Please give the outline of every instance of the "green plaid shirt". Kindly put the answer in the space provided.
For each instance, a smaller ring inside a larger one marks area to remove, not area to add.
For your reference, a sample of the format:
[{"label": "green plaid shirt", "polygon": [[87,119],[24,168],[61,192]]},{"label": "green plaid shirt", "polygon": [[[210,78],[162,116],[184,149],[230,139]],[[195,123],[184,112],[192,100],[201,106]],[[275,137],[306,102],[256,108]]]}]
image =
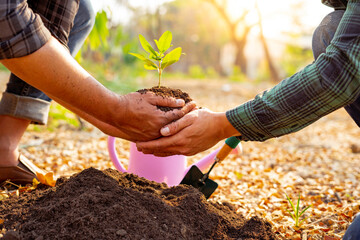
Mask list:
[{"label": "green plaid shirt", "polygon": [[346,9],[347,1],[348,0],[322,0],[322,3],[330,7],[333,7],[335,9]]},{"label": "green plaid shirt", "polygon": [[258,95],[252,100],[231,110],[227,111],[226,115],[231,124],[241,133],[243,141],[261,141],[298,131],[330,113],[353,102],[360,94],[360,0],[349,0],[347,6],[346,10],[335,35],[325,54],[321,54],[315,62],[307,66],[303,70],[284,80],[274,87]]}]

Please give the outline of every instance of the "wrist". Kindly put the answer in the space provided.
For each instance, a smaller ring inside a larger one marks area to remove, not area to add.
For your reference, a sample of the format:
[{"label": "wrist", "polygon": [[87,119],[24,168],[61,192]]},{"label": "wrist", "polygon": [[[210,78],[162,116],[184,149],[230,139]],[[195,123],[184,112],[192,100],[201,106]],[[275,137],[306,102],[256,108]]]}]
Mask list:
[{"label": "wrist", "polygon": [[220,126],[219,129],[219,136],[221,136],[221,139],[230,138],[228,137],[237,136],[241,136],[241,132],[240,134],[232,125],[228,120],[226,116],[226,115],[225,111],[224,113],[217,113],[217,118],[216,116],[217,121],[216,126]]},{"label": "wrist", "polygon": [[125,116],[129,115],[127,114],[128,110],[127,109],[129,105],[128,103],[128,99],[123,95],[114,94],[115,101],[114,105],[110,110],[112,114],[111,123],[111,125],[116,126],[114,127],[120,128],[124,126],[125,124],[124,120],[124,116]]}]

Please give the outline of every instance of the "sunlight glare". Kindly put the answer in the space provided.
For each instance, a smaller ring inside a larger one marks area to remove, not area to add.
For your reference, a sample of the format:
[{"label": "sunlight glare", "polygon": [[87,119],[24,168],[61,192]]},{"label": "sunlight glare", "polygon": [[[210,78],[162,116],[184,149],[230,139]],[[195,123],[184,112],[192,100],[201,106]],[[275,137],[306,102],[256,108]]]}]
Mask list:
[{"label": "sunlight glare", "polygon": [[[295,31],[294,27],[293,18],[299,16],[301,22],[305,28],[315,28],[320,22],[323,17],[332,10],[332,9],[322,5],[320,0],[278,0],[274,1],[264,0],[257,0],[263,22],[264,36],[272,38],[276,38],[283,33],[286,32]],[[228,3],[228,11],[233,20],[238,19],[244,11],[246,9],[250,11],[246,19],[246,23],[251,25],[258,23],[258,15],[255,6],[255,1],[229,0]],[[259,29],[255,26],[252,31],[252,35],[258,35]],[[304,4],[301,9],[295,9],[294,6],[298,3]]]}]

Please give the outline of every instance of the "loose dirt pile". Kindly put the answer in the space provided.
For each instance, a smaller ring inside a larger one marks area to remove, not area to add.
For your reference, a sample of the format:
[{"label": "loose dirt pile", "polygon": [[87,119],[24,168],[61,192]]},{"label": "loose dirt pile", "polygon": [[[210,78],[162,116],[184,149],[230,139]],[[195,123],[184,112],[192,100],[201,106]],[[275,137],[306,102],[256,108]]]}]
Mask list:
[{"label": "loose dirt pile", "polygon": [[6,220],[0,225],[3,235],[3,239],[129,239],[260,239],[275,239],[270,224],[257,217],[247,220],[241,215],[236,213],[232,205],[227,203],[223,204],[207,201],[199,191],[189,186],[178,186],[169,188],[164,184],[158,184],[132,174],[124,174],[111,169],[103,171],[89,168],[67,179],[59,178],[55,187],[40,186],[32,192],[22,194],[17,198],[11,198],[1,202],[0,211],[0,219]]}]

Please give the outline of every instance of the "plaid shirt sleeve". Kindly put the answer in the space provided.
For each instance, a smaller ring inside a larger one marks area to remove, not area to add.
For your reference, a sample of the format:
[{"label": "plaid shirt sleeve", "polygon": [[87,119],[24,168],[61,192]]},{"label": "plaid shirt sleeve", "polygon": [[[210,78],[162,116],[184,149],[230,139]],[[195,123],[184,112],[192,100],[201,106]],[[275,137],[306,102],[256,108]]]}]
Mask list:
[{"label": "plaid shirt sleeve", "polygon": [[24,56],[29,54],[37,50],[47,42],[51,35],[49,31],[45,27],[40,17],[34,13],[28,6],[27,1],[23,0],[24,1],[0,1],[0,47],[0,59],[5,59]]},{"label": "plaid shirt sleeve", "polygon": [[31,54],[40,48],[49,40],[52,35],[63,44],[66,45],[68,40],[68,35],[72,27],[73,21],[78,9],[79,0],[25,0],[11,1],[0,1],[0,59],[6,59],[20,57]]},{"label": "plaid shirt sleeve", "polygon": [[346,9],[347,1],[348,0],[322,0],[322,3],[327,6],[331,7],[335,9],[344,9],[342,10]]},{"label": "plaid shirt sleeve", "polygon": [[273,88],[258,95],[252,100],[246,103],[226,112],[227,117],[230,122],[242,135],[242,139],[246,141],[264,141],[271,138],[280,136],[297,131],[307,126],[328,114],[355,101],[360,94],[360,0],[350,0],[333,40],[327,49],[325,53],[320,55],[316,61],[291,77],[284,80]]}]

